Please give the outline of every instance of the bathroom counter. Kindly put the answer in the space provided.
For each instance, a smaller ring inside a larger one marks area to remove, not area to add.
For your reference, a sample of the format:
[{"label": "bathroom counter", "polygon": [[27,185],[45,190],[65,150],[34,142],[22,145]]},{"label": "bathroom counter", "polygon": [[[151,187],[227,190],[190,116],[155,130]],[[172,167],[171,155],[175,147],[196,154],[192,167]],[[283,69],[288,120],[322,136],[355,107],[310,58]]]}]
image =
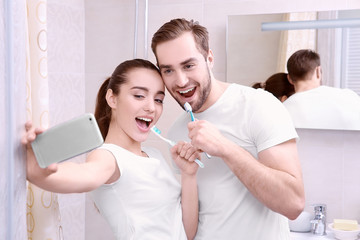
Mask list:
[{"label": "bathroom counter", "polygon": [[313,233],[309,232],[302,233],[298,232],[290,232],[291,240],[324,240],[335,239],[335,238],[332,232],[328,230],[326,235],[318,236],[320,235],[314,235]]}]

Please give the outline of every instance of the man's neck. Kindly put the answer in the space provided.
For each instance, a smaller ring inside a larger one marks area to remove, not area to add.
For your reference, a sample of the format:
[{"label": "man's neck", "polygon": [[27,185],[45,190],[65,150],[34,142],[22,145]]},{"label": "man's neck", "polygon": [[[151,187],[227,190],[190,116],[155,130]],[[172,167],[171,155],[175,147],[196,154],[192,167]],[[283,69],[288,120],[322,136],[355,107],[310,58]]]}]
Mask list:
[{"label": "man's neck", "polygon": [[212,84],[210,93],[205,103],[199,111],[196,112],[202,112],[204,111],[214,104],[222,95],[230,84],[225,82],[219,81],[214,78],[210,81],[212,81],[211,85]]},{"label": "man's neck", "polygon": [[297,84],[294,84],[295,91],[296,93],[299,92],[307,91],[318,87],[320,86],[320,82],[319,81],[315,81],[311,79],[307,79],[309,80],[300,80],[295,83]]}]

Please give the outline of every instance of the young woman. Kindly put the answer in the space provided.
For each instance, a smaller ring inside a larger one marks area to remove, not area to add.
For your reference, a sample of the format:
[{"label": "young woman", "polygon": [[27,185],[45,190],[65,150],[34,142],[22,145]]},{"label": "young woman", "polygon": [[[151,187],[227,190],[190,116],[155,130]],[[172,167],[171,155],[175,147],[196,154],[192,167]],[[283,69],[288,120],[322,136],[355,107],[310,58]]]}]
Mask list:
[{"label": "young woman", "polygon": [[26,132],[22,143],[27,145],[27,177],[29,181],[48,191],[63,193],[91,192],[95,203],[110,225],[117,239],[192,239],[196,234],[198,219],[198,201],[196,173],[198,167],[194,160],[200,157],[199,153],[190,143],[180,142],[175,146],[171,148],[171,155],[181,172],[181,187],[159,151],[151,148],[143,148],[140,143],[145,141],[150,132],[150,128],[157,122],[162,112],[165,93],[164,85],[158,69],[149,61],[138,59],[122,62],[115,70],[111,77],[103,83],[98,93],[95,114],[99,126],[105,141],[103,145],[88,154],[85,163],[74,163],[69,161],[51,165],[45,169],[39,168],[30,144],[43,130],[34,128],[30,122],[26,123]]},{"label": "young woman", "polygon": [[289,82],[288,78],[288,74],[283,72],[279,72],[272,75],[264,82],[257,82],[252,85],[253,88],[258,89],[256,88],[261,88],[271,93],[282,102],[283,102],[295,92],[294,86]]}]

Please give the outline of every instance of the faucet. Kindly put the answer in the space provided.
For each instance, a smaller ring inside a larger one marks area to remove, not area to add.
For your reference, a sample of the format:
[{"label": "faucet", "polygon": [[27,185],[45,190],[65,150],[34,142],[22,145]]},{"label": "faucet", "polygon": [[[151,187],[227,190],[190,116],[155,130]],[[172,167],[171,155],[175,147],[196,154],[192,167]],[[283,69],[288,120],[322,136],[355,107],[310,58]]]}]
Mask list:
[{"label": "faucet", "polygon": [[310,221],[311,223],[311,225],[312,233],[316,235],[326,235],[326,205],[324,204],[315,204],[314,207],[315,214],[314,219]]}]

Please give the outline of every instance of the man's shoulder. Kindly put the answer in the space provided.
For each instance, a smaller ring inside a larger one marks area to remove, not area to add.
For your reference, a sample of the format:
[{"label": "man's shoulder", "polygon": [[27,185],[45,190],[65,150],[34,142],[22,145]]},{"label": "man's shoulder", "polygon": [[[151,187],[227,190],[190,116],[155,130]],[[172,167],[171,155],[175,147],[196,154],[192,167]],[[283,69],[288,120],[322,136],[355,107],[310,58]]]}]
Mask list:
[{"label": "man's shoulder", "polygon": [[251,98],[254,97],[256,98],[261,97],[266,97],[273,96],[271,93],[259,88],[259,89],[252,88],[252,87],[239,84],[235,83],[233,83],[228,87],[227,92],[232,96],[242,96]]}]

